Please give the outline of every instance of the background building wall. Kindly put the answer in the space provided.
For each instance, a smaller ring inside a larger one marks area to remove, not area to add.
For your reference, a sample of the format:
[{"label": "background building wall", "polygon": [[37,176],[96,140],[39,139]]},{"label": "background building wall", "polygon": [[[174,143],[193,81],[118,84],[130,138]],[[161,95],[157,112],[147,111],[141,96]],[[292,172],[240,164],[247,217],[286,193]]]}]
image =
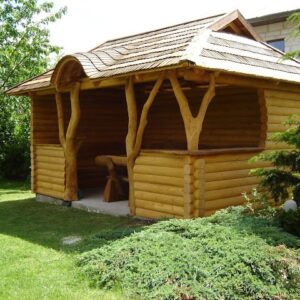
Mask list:
[{"label": "background building wall", "polygon": [[287,52],[296,50],[300,50],[300,37],[294,37],[292,34],[294,30],[295,26],[286,20],[292,14],[296,12],[300,12],[300,9],[292,11],[280,12],[275,14],[262,16],[247,20],[252,24],[252,25],[260,36],[264,41],[269,43],[273,41],[284,40],[284,51]]}]

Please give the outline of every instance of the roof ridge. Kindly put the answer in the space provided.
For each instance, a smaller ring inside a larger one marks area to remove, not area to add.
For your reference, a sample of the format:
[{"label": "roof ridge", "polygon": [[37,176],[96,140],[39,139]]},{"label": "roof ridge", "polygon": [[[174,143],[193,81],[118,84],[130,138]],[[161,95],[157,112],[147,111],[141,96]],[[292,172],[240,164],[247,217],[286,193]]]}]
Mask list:
[{"label": "roof ridge", "polygon": [[145,34],[152,33],[167,29],[174,27],[185,25],[198,22],[198,21],[202,21],[208,19],[225,16],[228,13],[222,13],[214,15],[213,15],[206,17],[185,22],[175,24],[163,27],[158,28],[153,30],[149,30],[142,32],[118,38],[108,40],[105,42],[96,47],[91,50],[92,51],[97,48],[106,43],[118,41],[128,38],[134,37]]},{"label": "roof ridge", "polygon": [[185,52],[182,56],[181,60],[187,60],[196,63],[195,58],[195,56],[200,55],[200,54],[206,43],[212,31],[212,30],[206,27],[199,29],[198,33],[192,38],[185,50]]}]

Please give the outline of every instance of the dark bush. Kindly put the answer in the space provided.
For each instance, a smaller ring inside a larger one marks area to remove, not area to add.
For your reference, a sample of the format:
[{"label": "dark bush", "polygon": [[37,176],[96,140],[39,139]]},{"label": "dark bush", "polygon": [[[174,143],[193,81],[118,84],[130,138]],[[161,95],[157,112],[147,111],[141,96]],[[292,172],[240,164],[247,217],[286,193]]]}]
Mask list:
[{"label": "dark bush", "polygon": [[298,208],[297,210],[293,211],[294,210],[284,211],[282,210],[279,215],[279,219],[282,227],[288,232],[298,236],[300,237],[300,209]]},{"label": "dark bush", "polygon": [[0,174],[1,176],[10,180],[23,180],[27,179],[30,173],[30,146],[28,132],[23,131],[23,136],[17,135],[17,134],[11,137],[10,141],[3,145],[1,149],[2,153],[0,159]]}]

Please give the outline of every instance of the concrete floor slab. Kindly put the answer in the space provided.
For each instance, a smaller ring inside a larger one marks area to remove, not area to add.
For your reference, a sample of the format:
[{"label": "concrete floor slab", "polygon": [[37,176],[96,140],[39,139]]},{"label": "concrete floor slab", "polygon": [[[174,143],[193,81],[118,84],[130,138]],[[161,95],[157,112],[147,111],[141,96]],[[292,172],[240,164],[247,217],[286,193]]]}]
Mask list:
[{"label": "concrete floor slab", "polygon": [[88,191],[90,192],[85,192],[85,194],[84,198],[78,201],[73,201],[72,203],[72,207],[85,210],[89,212],[101,213],[110,215],[119,216],[126,216],[130,214],[129,209],[129,205],[128,201],[105,202],[104,203],[103,196],[103,195],[101,191]]}]

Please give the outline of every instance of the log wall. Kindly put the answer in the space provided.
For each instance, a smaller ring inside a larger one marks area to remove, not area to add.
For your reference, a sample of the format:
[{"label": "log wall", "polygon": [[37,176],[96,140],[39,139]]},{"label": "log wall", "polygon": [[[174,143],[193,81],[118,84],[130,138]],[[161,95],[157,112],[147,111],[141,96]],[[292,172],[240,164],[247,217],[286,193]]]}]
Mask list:
[{"label": "log wall", "polygon": [[32,97],[31,102],[31,134],[32,144],[59,144],[59,140],[58,127],[56,105],[54,95],[46,95],[44,96],[36,96]]},{"label": "log wall", "polygon": [[251,169],[264,166],[266,163],[251,163],[247,161],[257,153],[250,152],[252,153],[240,153],[208,156],[195,159],[194,166],[194,180],[193,184],[194,190],[194,207],[193,216],[206,216],[211,214],[220,209],[230,206],[243,204],[244,200],[242,193],[246,192],[249,193],[259,182],[258,178],[249,174]]},{"label": "log wall", "polygon": [[[78,181],[80,189],[96,187],[103,185],[108,174],[106,169],[95,165],[94,160],[97,155],[125,155],[125,140],[127,132],[127,112],[125,96],[123,90],[103,89],[98,90],[82,91],[80,94],[80,102],[81,116],[77,136],[82,142],[78,155]],[[67,126],[70,115],[70,103],[68,94],[64,96],[65,128]]]},{"label": "log wall", "polygon": [[200,146],[215,147],[254,147],[259,145],[261,133],[261,115],[259,99],[256,89],[239,89],[230,87],[230,88],[217,89],[215,98],[214,98],[209,106],[204,120],[202,132],[200,136]]},{"label": "log wall", "polygon": [[[138,159],[135,169],[135,194],[138,206],[137,215],[148,217],[174,216],[179,217],[187,217],[208,216],[220,209],[234,205],[239,205],[244,203],[243,193],[249,193],[259,182],[259,178],[250,175],[249,171],[254,168],[261,167],[268,167],[269,163],[263,162],[250,163],[249,159],[258,154],[261,150],[244,151],[231,153],[208,155],[175,155],[171,152],[153,153],[142,154]],[[240,104],[236,98],[234,108],[241,113],[243,104],[254,114],[249,118],[245,116],[238,122],[242,122],[242,127],[237,124],[233,126],[237,129],[235,133],[246,134],[248,132],[241,128],[248,122],[251,124],[255,143],[249,146],[258,145],[266,150],[289,149],[288,145],[271,141],[271,136],[276,132],[284,131],[287,127],[281,123],[286,121],[291,114],[300,114],[300,99],[299,94],[288,92],[281,92],[272,90],[258,91],[257,102],[251,108],[248,96]],[[222,108],[224,114],[228,113],[226,109],[228,98],[224,97],[212,103],[208,112],[205,125],[206,130],[216,122],[216,132],[222,132],[217,126],[219,120],[217,110]],[[234,125],[228,119],[226,123],[223,118],[224,132]],[[220,139],[214,139],[218,134],[214,135],[211,130],[211,140],[218,148]],[[173,186],[179,183],[180,189],[170,189],[171,182]],[[201,139],[208,141],[209,136],[204,132]],[[254,115],[255,110],[259,110],[258,115]],[[240,135],[232,135],[232,138],[236,138]],[[251,140],[247,138],[247,144]],[[177,196],[181,196],[182,202]],[[174,121],[169,117],[170,122]],[[241,139],[242,143],[246,139]],[[187,184],[189,179],[191,184]]]},{"label": "log wall", "polygon": [[63,149],[60,145],[50,144],[36,144],[32,146],[33,150],[32,165],[33,170],[32,187],[35,193],[41,194],[53,197],[60,199],[63,199],[64,192],[65,186],[65,161]]},{"label": "log wall", "polygon": [[[249,164],[247,160],[256,153],[232,153],[216,155],[180,155],[143,151],[136,161],[134,169],[134,190],[136,211],[137,215],[150,218],[169,217],[192,217],[209,215],[222,208],[243,203],[242,192],[248,192],[258,183],[258,179],[249,175],[249,169],[265,165],[261,163]],[[300,99],[299,94],[269,90],[259,92],[243,89],[221,89],[209,107],[200,139],[201,147],[213,148],[245,146],[265,146],[265,150],[288,149],[286,144],[276,144],[270,140],[273,133],[287,129],[282,123],[293,113],[300,113]],[[113,90],[83,91],[81,95],[82,118],[79,127],[78,137],[83,141],[78,157],[79,186],[83,188],[97,185],[106,180],[107,170],[94,166],[94,156],[104,154],[124,155],[127,129],[127,113],[124,91]],[[33,191],[58,198],[63,198],[65,176],[64,172],[65,164],[62,148],[59,146],[57,120],[55,101],[53,96],[43,96],[32,99],[32,165]],[[155,101],[149,116],[149,124],[145,133],[143,148],[186,149],[186,141],[182,121],[176,100],[169,92],[161,92]],[[194,113],[199,105],[198,97],[202,94],[198,91],[187,91]],[[65,95],[64,102],[66,128],[70,112],[68,95]],[[138,99],[143,99],[139,92]]]},{"label": "log wall", "polygon": [[266,150],[285,149],[290,149],[286,144],[271,142],[271,138],[274,133],[286,130],[287,128],[282,122],[286,121],[290,115],[295,114],[300,114],[300,95],[296,93],[281,91],[269,90],[264,91],[264,95],[267,113],[266,146]]},{"label": "log wall", "polygon": [[[260,142],[261,132],[261,115],[259,99],[257,90],[253,89],[227,87],[223,88],[218,87],[216,91],[216,95],[209,106],[204,120],[202,133],[200,135],[199,148],[230,147],[237,147],[258,146]],[[172,91],[161,91],[157,96],[151,108],[149,115],[149,121],[144,135],[143,144],[143,149],[186,149],[186,140],[183,122],[176,99]],[[194,116],[199,108],[205,89],[194,89],[184,91],[189,101]],[[144,95],[140,94],[139,99],[143,99]]]},{"label": "log wall", "polygon": [[180,156],[164,154],[148,153],[142,152],[140,156],[137,158],[134,169],[134,190],[136,213],[139,216],[150,218],[173,217],[184,217],[184,157]]}]

